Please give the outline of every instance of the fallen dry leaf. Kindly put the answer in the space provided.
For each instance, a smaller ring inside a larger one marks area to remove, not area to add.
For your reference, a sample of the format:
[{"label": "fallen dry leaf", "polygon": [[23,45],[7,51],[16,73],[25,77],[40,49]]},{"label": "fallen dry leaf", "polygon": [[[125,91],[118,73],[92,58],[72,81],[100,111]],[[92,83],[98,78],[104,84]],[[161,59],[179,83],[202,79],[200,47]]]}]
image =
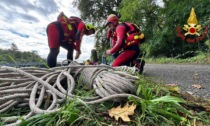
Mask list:
[{"label": "fallen dry leaf", "polygon": [[136,105],[132,104],[133,105],[129,105],[127,102],[126,105],[122,108],[121,109],[121,105],[115,108],[110,109],[109,112],[109,116],[113,117],[114,115],[115,120],[118,120],[120,118],[125,122],[129,122],[130,120],[131,119],[127,116],[135,114],[134,113],[135,108],[136,110]]},{"label": "fallen dry leaf", "polygon": [[192,87],[199,89],[204,89],[204,87],[202,85],[198,84],[193,84]]}]

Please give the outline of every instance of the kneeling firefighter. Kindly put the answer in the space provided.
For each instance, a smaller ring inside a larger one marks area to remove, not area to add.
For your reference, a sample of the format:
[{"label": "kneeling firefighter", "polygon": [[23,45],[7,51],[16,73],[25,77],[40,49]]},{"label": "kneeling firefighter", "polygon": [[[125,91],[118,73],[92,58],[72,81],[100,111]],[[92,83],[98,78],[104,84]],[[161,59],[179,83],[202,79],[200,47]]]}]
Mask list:
[{"label": "kneeling firefighter", "polygon": [[106,53],[108,55],[114,54],[120,52],[120,53],[116,58],[112,65],[113,67],[118,66],[127,65],[125,66],[130,66],[130,64],[136,65],[140,70],[140,73],[143,72],[143,66],[144,68],[145,61],[141,60],[141,65],[138,63],[140,63],[137,59],[140,53],[140,49],[139,47],[140,43],[143,43],[145,39],[144,36],[144,34],[140,32],[140,30],[137,25],[128,22],[120,23],[119,24],[119,20],[117,16],[113,14],[112,14],[110,15],[109,15],[106,21],[106,26],[110,27],[109,28],[109,31],[113,31],[110,33],[108,31],[108,37],[112,37],[112,44],[111,49],[107,50]]}]

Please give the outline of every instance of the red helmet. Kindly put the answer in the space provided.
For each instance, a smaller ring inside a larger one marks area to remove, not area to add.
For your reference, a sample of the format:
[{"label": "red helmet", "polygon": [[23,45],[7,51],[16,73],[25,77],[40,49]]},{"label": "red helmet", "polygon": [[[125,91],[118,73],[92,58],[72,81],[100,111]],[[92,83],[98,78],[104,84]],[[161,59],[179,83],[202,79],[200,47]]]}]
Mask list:
[{"label": "red helmet", "polygon": [[113,14],[110,14],[106,20],[106,26],[110,23],[111,23],[115,26],[118,25],[119,20],[117,16]]}]

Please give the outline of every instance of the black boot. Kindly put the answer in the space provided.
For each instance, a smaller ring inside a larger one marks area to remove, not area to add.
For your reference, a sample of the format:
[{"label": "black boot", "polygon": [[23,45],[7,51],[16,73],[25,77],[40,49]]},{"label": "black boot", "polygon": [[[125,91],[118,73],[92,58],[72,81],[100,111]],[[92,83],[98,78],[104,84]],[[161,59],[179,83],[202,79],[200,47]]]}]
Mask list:
[{"label": "black boot", "polygon": [[144,70],[145,62],[145,60],[140,60],[140,68],[139,73],[142,74]]},{"label": "black boot", "polygon": [[144,70],[145,62],[145,60],[139,59],[138,60],[134,60],[133,63],[133,64],[137,69],[138,67],[139,73],[140,74],[142,74]]}]

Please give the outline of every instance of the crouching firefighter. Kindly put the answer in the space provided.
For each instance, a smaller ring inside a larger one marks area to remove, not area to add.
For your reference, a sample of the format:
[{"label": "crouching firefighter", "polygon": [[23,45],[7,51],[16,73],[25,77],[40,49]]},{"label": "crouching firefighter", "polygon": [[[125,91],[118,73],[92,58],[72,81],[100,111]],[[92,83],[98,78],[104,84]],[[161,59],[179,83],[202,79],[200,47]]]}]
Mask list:
[{"label": "crouching firefighter", "polygon": [[47,30],[46,30],[48,38],[48,43],[50,50],[50,51],[47,58],[47,63],[50,68],[52,67],[56,67],[57,63],[57,57],[59,53],[60,49],[60,46],[67,50],[67,59],[72,61],[73,59],[73,53],[75,49],[76,51],[75,59],[78,59],[81,53],[81,52],[80,48],[82,39],[84,35],[90,35],[95,33],[95,29],[93,25],[91,24],[85,24],[80,18],[76,17],[72,17],[68,18],[62,11],[58,16],[57,21],[52,22],[47,26]]},{"label": "crouching firefighter", "polygon": [[140,53],[140,50],[139,45],[144,42],[145,38],[143,33],[140,32],[140,30],[137,25],[127,22],[119,23],[119,20],[117,16],[113,14],[110,14],[106,20],[106,26],[110,27],[109,28],[109,31],[111,30],[113,32],[109,33],[109,32],[107,37],[111,36],[109,34],[111,34],[112,40],[112,44],[111,49],[107,50],[106,53],[108,55],[115,54],[120,52],[120,53],[116,58],[112,65],[113,67],[118,66],[126,65],[127,66],[133,66],[135,65],[140,71],[141,74],[143,72],[143,68],[145,64],[145,61],[141,60],[137,60]]}]

